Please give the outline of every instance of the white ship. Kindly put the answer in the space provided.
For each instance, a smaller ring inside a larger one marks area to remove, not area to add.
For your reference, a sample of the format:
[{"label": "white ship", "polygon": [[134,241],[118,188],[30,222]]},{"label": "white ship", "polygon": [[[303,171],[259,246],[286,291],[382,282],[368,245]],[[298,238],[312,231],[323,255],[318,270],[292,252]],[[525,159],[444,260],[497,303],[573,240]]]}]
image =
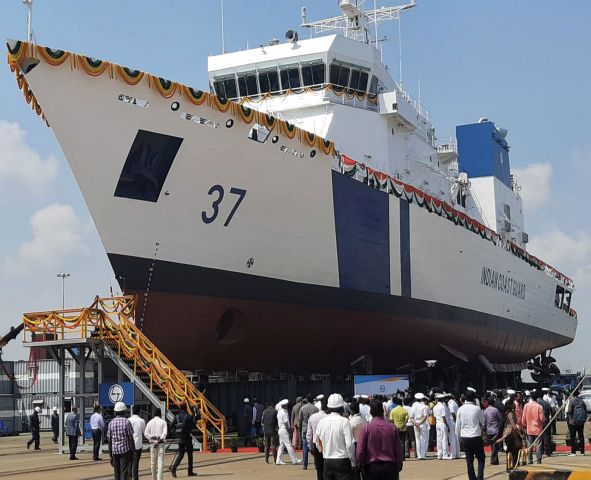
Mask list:
[{"label": "white ship", "polygon": [[439,146],[426,110],[406,93],[382,64],[373,28],[386,19],[395,19],[414,4],[363,11],[363,1],[340,0],[341,16],[301,25],[320,35],[301,41],[293,30],[285,42],[209,57],[210,94],[157,76],[90,57],[25,42],[9,41],[9,63],[28,102],[51,126],[73,171],[123,290],[141,295],[140,326],[180,368],[208,370],[304,371],[345,372],[356,358],[370,355],[375,370],[389,371],[400,364],[452,355],[468,361],[476,358],[492,367],[523,362],[547,350],[571,343],[578,323],[571,305],[573,281],[527,252],[521,196],[510,169],[506,131],[487,119],[457,127],[457,140]]}]

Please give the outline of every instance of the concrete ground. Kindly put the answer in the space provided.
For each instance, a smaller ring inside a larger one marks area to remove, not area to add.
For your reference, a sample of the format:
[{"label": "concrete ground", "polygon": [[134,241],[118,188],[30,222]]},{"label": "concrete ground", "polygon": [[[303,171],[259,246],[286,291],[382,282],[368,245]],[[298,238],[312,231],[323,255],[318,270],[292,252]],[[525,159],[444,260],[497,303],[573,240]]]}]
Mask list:
[{"label": "concrete ground", "polygon": [[[8,478],[16,480],[100,480],[113,479],[113,473],[108,461],[108,453],[103,453],[103,462],[92,462],[90,453],[79,453],[79,461],[69,461],[67,455],[58,455],[49,434],[42,434],[41,451],[27,450],[25,445],[28,435],[0,438],[0,478]],[[307,472],[300,467],[289,464],[281,466],[269,465],[264,462],[264,455],[256,453],[221,453],[196,453],[195,457],[198,476],[224,479],[249,480],[274,480],[278,479],[293,480],[315,480],[316,476],[312,464]],[[439,461],[432,456],[425,461],[406,460],[400,479],[427,480],[462,480],[467,479],[464,460]],[[563,453],[544,460],[544,467],[553,464],[566,468],[585,468],[591,471],[591,455],[570,457]],[[486,466],[485,479],[507,479],[504,467],[505,455],[501,454],[501,466]],[[146,451],[142,459],[140,477],[146,479],[150,478],[149,463],[149,455]],[[185,459],[178,470],[178,477],[183,478],[187,476]],[[170,465],[174,455],[171,451],[167,456],[165,465]],[[169,472],[166,472],[164,479],[172,478]],[[283,461],[289,461],[286,454]]]}]

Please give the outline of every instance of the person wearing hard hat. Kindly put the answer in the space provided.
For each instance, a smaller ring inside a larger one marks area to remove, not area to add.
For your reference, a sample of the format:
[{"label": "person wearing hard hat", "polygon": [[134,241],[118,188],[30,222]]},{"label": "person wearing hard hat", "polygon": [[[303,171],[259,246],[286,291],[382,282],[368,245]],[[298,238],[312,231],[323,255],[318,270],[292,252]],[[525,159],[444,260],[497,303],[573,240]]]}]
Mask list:
[{"label": "person wearing hard hat", "polygon": [[70,455],[70,460],[79,460],[76,456],[77,449],[78,443],[78,439],[81,435],[80,420],[77,407],[73,407],[71,411],[66,418],[65,423],[65,433],[68,438],[69,447]]},{"label": "person wearing hard hat", "polygon": [[31,431],[32,437],[27,443],[27,450],[34,442],[35,450],[40,450],[40,424],[39,413],[41,412],[41,408],[37,406],[32,413],[29,418],[29,423]]},{"label": "person wearing hard hat", "polygon": [[127,408],[124,402],[117,402],[114,407],[115,418],[110,421],[107,430],[107,440],[109,444],[109,450],[111,458],[111,464],[114,469],[114,476],[115,480],[128,480],[131,476],[132,455],[134,448],[133,428],[130,422],[125,416]]},{"label": "person wearing hard hat", "polygon": [[53,412],[51,418],[51,427],[53,435],[52,440],[52,441],[57,444],[58,443],[59,431],[59,425],[60,419],[59,418],[58,408],[54,406],[53,408]]},{"label": "person wearing hard hat", "polygon": [[353,468],[356,464],[355,452],[351,427],[349,420],[343,416],[345,403],[342,396],[338,392],[329,396],[327,406],[329,410],[330,414],[322,419],[318,424],[314,436],[314,442],[323,456],[323,472],[325,480],[351,480],[353,477]]},{"label": "person wearing hard hat", "polygon": [[410,418],[413,424],[416,442],[417,455],[417,459],[421,460],[426,458],[428,448],[429,432],[430,427],[428,423],[429,409],[426,403],[428,399],[423,393],[416,393],[414,397],[415,401],[412,406],[412,410]]},{"label": "person wearing hard hat", "polygon": [[290,419],[287,410],[289,401],[286,399],[280,401],[278,405],[277,420],[278,426],[279,448],[275,461],[276,465],[281,465],[285,464],[281,458],[286,449],[293,464],[297,464],[302,463],[302,460],[297,459],[295,452],[291,443],[289,434],[290,426]]},{"label": "person wearing hard hat", "polygon": [[317,480],[323,480],[324,476],[323,472],[324,466],[324,460],[322,454],[319,450],[314,440],[317,427],[320,421],[327,416],[327,404],[323,394],[322,397],[316,405],[320,404],[319,411],[310,416],[308,423],[308,426],[306,434],[306,440],[309,450],[314,458],[314,465],[316,472]]}]

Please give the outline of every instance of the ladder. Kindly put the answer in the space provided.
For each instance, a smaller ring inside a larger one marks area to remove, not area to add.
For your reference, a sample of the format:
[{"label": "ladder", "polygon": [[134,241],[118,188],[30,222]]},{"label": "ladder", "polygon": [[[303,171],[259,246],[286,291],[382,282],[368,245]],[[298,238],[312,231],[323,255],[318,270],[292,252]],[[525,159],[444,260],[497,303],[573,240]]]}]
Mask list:
[{"label": "ladder", "polygon": [[29,313],[23,314],[24,334],[23,344],[31,347],[44,345],[49,346],[75,344],[83,341],[88,342],[95,353],[98,346],[102,349],[102,353],[113,360],[117,365],[156,406],[164,405],[167,413],[176,414],[182,404],[201,413],[196,425],[203,437],[203,450],[207,449],[208,442],[217,433],[220,437],[221,448],[225,448],[226,419],[222,413],[191,383],[135,324],[135,315],[137,303],[136,296],[128,296],[96,298],[90,306],[85,308]]}]

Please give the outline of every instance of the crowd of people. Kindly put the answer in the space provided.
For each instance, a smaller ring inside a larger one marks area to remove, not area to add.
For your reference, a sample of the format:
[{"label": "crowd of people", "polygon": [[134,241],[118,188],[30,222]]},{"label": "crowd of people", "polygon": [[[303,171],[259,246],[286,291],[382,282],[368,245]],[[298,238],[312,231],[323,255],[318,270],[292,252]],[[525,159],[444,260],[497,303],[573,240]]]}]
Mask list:
[{"label": "crowd of people", "polygon": [[[265,461],[283,465],[283,456],[286,451],[292,463],[308,468],[308,455],[312,455],[318,480],[397,479],[405,461],[412,456],[420,461],[426,459],[429,448],[436,452],[436,458],[443,461],[465,458],[469,480],[483,480],[486,460],[485,446],[490,446],[490,465],[499,465],[499,454],[503,449],[507,454],[507,470],[514,468],[522,451],[527,448],[527,463],[533,463],[534,450],[537,463],[541,463],[543,456],[552,456],[554,449],[552,435],[557,433],[555,423],[565,396],[546,388],[538,390],[519,392],[512,389],[491,391],[478,395],[475,389],[469,387],[463,394],[452,394],[434,389],[427,394],[410,392],[399,392],[391,397],[359,395],[345,401],[340,394],[298,397],[289,414],[290,401],[285,399],[276,404],[268,403],[261,415],[261,425],[265,440]],[[585,404],[576,391],[564,409],[571,439],[571,456],[578,450],[584,455],[583,427],[588,418]],[[302,446],[302,459],[297,458],[296,451]]]},{"label": "crowd of people", "polygon": [[[238,431],[248,435],[260,434],[264,436],[266,462],[283,465],[286,452],[292,464],[300,464],[307,470],[311,454],[318,480],[397,480],[406,460],[413,457],[419,460],[426,459],[430,447],[441,461],[465,458],[469,480],[483,480],[486,459],[485,446],[490,446],[490,465],[498,465],[500,450],[507,452],[507,469],[513,468],[526,447],[528,463],[533,463],[534,450],[538,464],[544,456],[552,456],[554,449],[552,435],[556,433],[555,422],[566,396],[547,389],[519,392],[511,389],[487,392],[479,396],[475,389],[469,387],[463,394],[453,394],[434,389],[427,393],[404,391],[388,397],[380,395],[358,395],[346,400],[339,394],[298,397],[292,406],[288,399],[262,405],[256,402],[251,406],[248,397],[243,401],[243,417]],[[101,444],[106,439],[115,480],[137,479],[145,439],[149,444],[152,478],[158,480],[163,478],[165,443],[170,428],[179,447],[169,470],[174,478],[183,458],[187,456],[188,476],[194,476],[193,453],[193,437],[197,434],[196,419],[188,407],[182,406],[169,427],[158,409],[147,424],[140,416],[139,406],[134,406],[130,416],[126,404],[119,402],[114,406],[114,418],[109,421],[106,429],[101,407],[96,406],[90,420],[93,443],[93,460],[100,461]],[[584,454],[583,430],[588,414],[585,404],[574,391],[562,410],[568,425],[571,442],[571,455]],[[79,415],[75,406],[65,419],[64,435],[68,437],[70,460],[76,460],[78,439],[81,435]],[[30,418],[32,436],[26,446],[40,448],[40,408],[36,407]],[[60,419],[55,407],[51,420],[54,443],[58,441]],[[302,459],[298,458],[296,451],[302,449]]]}]

